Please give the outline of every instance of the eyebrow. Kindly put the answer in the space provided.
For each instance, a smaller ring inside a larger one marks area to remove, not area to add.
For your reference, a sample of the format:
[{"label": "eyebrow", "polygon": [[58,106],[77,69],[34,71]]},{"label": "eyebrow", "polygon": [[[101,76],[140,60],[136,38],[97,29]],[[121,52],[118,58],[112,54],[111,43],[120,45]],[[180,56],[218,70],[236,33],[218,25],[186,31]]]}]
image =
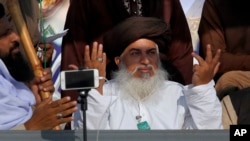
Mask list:
[{"label": "eyebrow", "polygon": [[[157,45],[153,47],[151,46],[146,46],[149,48],[145,51],[149,52],[148,51],[156,50],[156,51],[159,55],[159,52],[158,45]],[[128,54],[129,53],[132,51],[140,51],[142,50],[138,48],[139,46],[135,47],[134,47],[128,50]],[[119,56],[122,57],[123,57],[124,53],[124,52]]]},{"label": "eyebrow", "polygon": [[[131,48],[129,51],[129,52],[134,51],[141,51],[141,49],[134,47],[136,48]],[[157,48],[153,47],[151,47],[148,49],[145,50],[148,51],[157,50]]]}]

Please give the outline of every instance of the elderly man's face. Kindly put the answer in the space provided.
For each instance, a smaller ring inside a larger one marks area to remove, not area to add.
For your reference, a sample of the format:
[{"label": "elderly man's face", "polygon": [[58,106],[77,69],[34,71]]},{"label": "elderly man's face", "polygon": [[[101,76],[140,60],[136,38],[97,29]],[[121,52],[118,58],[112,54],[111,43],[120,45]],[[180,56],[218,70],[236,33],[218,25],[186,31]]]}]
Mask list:
[{"label": "elderly man's face", "polygon": [[123,63],[127,69],[129,73],[133,74],[134,77],[139,78],[148,78],[154,75],[155,71],[158,67],[158,63],[159,59],[158,49],[156,43],[151,40],[145,39],[139,39],[129,45],[124,51],[120,57],[116,57],[115,60],[117,65],[120,65],[118,64]]}]

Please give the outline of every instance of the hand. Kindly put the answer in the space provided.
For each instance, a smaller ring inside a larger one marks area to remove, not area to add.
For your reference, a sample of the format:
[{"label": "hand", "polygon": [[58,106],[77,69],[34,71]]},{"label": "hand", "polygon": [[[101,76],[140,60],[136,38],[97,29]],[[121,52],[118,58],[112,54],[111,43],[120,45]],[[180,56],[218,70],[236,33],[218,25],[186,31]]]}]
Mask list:
[{"label": "hand", "polygon": [[[88,69],[98,69],[100,78],[101,77],[106,77],[106,53],[103,52],[103,45],[101,44],[96,43],[98,42],[93,42],[91,54],[90,51],[90,46],[88,45],[85,46],[84,57],[84,67]],[[103,90],[103,85],[105,81],[106,80],[102,79],[99,82],[99,86],[100,87],[96,88],[99,92],[101,95]],[[75,70],[79,69],[79,67],[73,64],[71,64],[68,66],[70,70],[71,69]]]},{"label": "hand", "polygon": [[[49,98],[43,101],[39,104],[38,104],[34,110],[32,117],[25,123],[25,126],[27,130],[46,130],[53,129],[54,127],[63,123],[71,122],[74,119],[70,116],[71,117],[67,116],[70,115],[77,110],[77,106],[76,108],[77,103],[76,101],[72,101],[71,102],[70,97],[65,97],[63,98],[53,102],[52,103],[51,98]],[[58,117],[57,114],[61,113],[62,117]]]},{"label": "hand", "polygon": [[41,44],[38,44],[37,50],[38,56],[42,64],[44,61],[48,64],[49,67],[52,61],[52,59],[54,48],[53,44],[49,43],[45,43],[45,44],[43,43],[39,43]]},{"label": "hand", "polygon": [[39,76],[34,77],[34,78],[31,82],[30,80],[29,86],[33,93],[36,99],[36,102],[39,103],[41,102],[41,97],[39,93],[42,91],[45,92],[50,92],[52,94],[54,91],[55,90],[53,81],[52,80],[52,73],[50,68],[45,68],[42,73],[44,75],[41,77],[37,77]]},{"label": "hand", "polygon": [[192,53],[192,56],[197,59],[197,60],[199,64],[195,64],[193,67],[193,73],[192,82],[194,86],[196,86],[200,85],[205,84],[211,81],[217,72],[219,68],[220,62],[219,63],[220,54],[221,50],[217,50],[217,51],[214,57],[212,57],[212,54],[211,47],[208,43],[207,47],[206,56],[205,60],[204,60],[198,55],[194,53]]},{"label": "hand", "polygon": [[[106,55],[103,51],[103,45],[101,44],[96,43],[98,42],[93,42],[91,54],[90,51],[90,46],[88,45],[85,46],[84,57],[84,65],[85,65],[84,67],[91,69],[98,69],[99,71],[99,76],[106,77]],[[99,60],[100,59],[102,60]]]},{"label": "hand", "polygon": [[[91,53],[90,52],[90,46],[88,45],[85,46],[84,59],[84,68],[91,69],[98,69],[99,73],[99,76],[105,77],[106,75],[106,55],[103,51],[103,47],[102,44],[98,44],[97,42],[93,42],[93,45]],[[74,70],[78,70],[79,68],[79,67],[73,64],[70,64],[68,67],[69,69]],[[100,59],[102,60],[97,60]]]},{"label": "hand", "polygon": [[[106,78],[106,53],[103,52],[103,45],[101,44],[96,43],[98,42],[93,42],[91,54],[90,51],[90,46],[88,45],[85,46],[84,59],[84,67],[91,69],[98,69],[99,73],[99,76],[102,77]],[[100,87],[96,88],[99,92],[101,95],[103,92],[103,87],[105,80],[101,79],[100,81],[99,79],[99,86]]]}]

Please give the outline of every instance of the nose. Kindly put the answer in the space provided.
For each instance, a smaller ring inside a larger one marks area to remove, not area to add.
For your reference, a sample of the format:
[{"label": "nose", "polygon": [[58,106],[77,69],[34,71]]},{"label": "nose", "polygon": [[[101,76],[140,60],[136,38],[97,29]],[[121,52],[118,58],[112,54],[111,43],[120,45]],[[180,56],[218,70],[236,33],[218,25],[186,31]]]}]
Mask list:
[{"label": "nose", "polygon": [[11,41],[14,42],[20,42],[20,38],[18,34],[14,32],[13,31],[10,35]]},{"label": "nose", "polygon": [[146,65],[150,63],[150,61],[147,55],[142,55],[141,62],[142,64],[146,64]]}]

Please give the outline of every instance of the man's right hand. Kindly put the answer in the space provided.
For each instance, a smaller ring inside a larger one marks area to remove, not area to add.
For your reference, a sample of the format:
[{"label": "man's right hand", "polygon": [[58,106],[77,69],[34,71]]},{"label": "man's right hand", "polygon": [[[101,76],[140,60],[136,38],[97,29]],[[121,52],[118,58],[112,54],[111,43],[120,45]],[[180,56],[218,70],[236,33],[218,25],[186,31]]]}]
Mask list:
[{"label": "man's right hand", "polygon": [[[26,129],[29,130],[48,130],[52,129],[56,126],[65,123],[70,122],[73,120],[72,116],[68,117],[68,115],[70,115],[77,110],[77,106],[76,108],[77,102],[75,101],[70,101],[70,97],[65,97],[63,98],[52,102],[50,97],[47,99],[38,104],[35,108],[32,116],[25,124]],[[58,115],[61,115],[61,117],[58,117]]]}]

